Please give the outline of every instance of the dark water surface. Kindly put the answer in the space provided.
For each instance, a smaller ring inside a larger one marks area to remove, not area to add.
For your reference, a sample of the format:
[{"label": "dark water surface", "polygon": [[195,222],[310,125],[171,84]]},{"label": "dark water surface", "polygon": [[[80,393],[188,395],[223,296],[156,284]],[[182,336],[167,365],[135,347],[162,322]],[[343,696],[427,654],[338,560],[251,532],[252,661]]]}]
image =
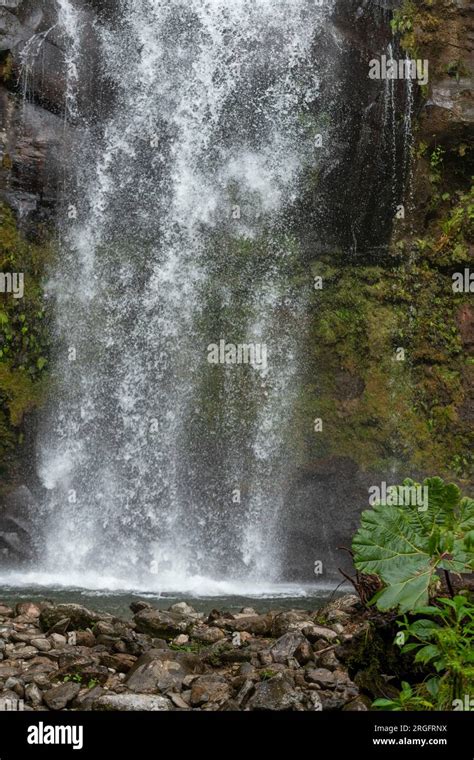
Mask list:
[{"label": "dark water surface", "polygon": [[279,595],[258,597],[240,596],[207,596],[193,597],[189,595],[174,593],[159,594],[153,593],[136,593],[128,591],[94,591],[77,588],[45,587],[40,586],[18,587],[4,585],[0,586],[0,602],[11,604],[22,601],[50,601],[58,603],[78,603],[96,611],[107,612],[122,618],[131,618],[130,603],[142,599],[161,609],[166,609],[178,602],[185,601],[198,611],[208,613],[213,609],[235,612],[244,607],[251,607],[260,613],[273,609],[285,610],[292,609],[314,610],[318,608],[332,597],[341,595],[341,590],[335,582],[333,587],[298,589],[298,596]]}]

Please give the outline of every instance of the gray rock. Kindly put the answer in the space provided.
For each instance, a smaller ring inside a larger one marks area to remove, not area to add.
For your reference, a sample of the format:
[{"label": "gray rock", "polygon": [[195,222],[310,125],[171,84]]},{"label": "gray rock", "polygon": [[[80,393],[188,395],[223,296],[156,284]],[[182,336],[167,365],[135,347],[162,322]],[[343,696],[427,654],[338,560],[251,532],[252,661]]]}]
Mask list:
[{"label": "gray rock", "polygon": [[278,638],[289,632],[301,632],[303,628],[311,624],[312,622],[309,618],[308,613],[304,612],[288,611],[276,615],[273,619],[271,629],[271,635]]},{"label": "gray rock", "polygon": [[8,690],[12,691],[16,693],[18,697],[23,698],[25,692],[24,685],[21,679],[16,677],[8,677],[3,687]]},{"label": "gray rock", "polygon": [[248,704],[247,709],[258,711],[283,711],[293,709],[301,703],[301,694],[295,691],[293,685],[281,674],[279,674],[267,681],[259,683],[255,686],[255,692]]},{"label": "gray rock", "polygon": [[230,696],[230,689],[229,685],[224,677],[217,675],[203,675],[194,680],[191,689],[191,704],[195,707],[200,706],[206,703],[212,703],[218,705],[223,704]]},{"label": "gray rock", "polygon": [[60,710],[65,708],[78,694],[80,690],[80,685],[73,682],[68,682],[52,688],[45,692],[43,698],[49,708],[53,710]]},{"label": "gray rock", "polygon": [[41,611],[40,618],[40,623],[43,630],[48,631],[52,629],[54,625],[67,618],[70,620],[70,629],[83,629],[92,628],[94,624],[103,620],[108,621],[112,621],[113,617],[106,613],[101,614],[91,611],[84,607],[78,604],[59,604],[54,606],[46,607]]},{"label": "gray rock", "polygon": [[297,632],[291,632],[285,634],[271,647],[270,652],[274,662],[286,664],[288,658],[292,657],[297,649],[303,644],[307,643],[305,637],[301,634]]},{"label": "gray rock", "polygon": [[19,644],[13,651],[9,652],[8,659],[26,660],[34,658],[38,654],[38,650],[32,646],[27,646]]},{"label": "gray rock", "polygon": [[308,682],[317,684],[324,688],[335,688],[336,684],[336,678],[334,673],[329,670],[322,668],[314,669],[307,670],[306,674],[306,678]]},{"label": "gray rock", "polygon": [[43,700],[43,695],[37,684],[31,683],[25,686],[25,696],[26,700],[34,706],[38,706],[42,704]]},{"label": "gray rock", "polygon": [[191,606],[184,602],[180,602],[172,605],[168,611],[180,614],[184,616],[193,617],[201,617],[201,613],[199,613]]},{"label": "gray rock", "polygon": [[196,655],[190,653],[155,650],[151,650],[139,658],[127,675],[125,683],[130,690],[140,693],[155,693],[159,691],[164,692],[168,690],[180,691],[185,677],[189,675],[202,673],[204,669],[202,662]]},{"label": "gray rock", "polygon": [[203,626],[197,626],[192,629],[191,636],[192,639],[201,642],[205,644],[212,644],[225,638],[225,633],[221,629],[217,627],[209,626],[201,625]]},{"label": "gray rock", "polygon": [[130,694],[108,694],[100,697],[92,703],[92,709],[96,710],[115,711],[168,711],[173,709],[172,704],[169,699],[158,695]]},{"label": "gray rock", "polygon": [[52,647],[51,643],[45,638],[35,638],[31,640],[31,645],[41,652],[49,652]]},{"label": "gray rock", "polygon": [[67,643],[67,640],[65,636],[61,634],[57,633],[52,633],[50,636],[50,640],[53,647],[53,648],[57,648],[57,649],[65,647]]},{"label": "gray rock", "polygon": [[15,612],[17,616],[25,616],[34,620],[40,617],[42,605],[30,602],[21,602],[16,604],[15,608]]},{"label": "gray rock", "polygon": [[302,632],[307,639],[312,643],[321,639],[330,643],[331,643],[338,639],[338,635],[336,632],[329,628],[312,624],[303,627]]},{"label": "gray rock", "polygon": [[187,633],[194,620],[177,612],[168,612],[152,609],[145,609],[138,612],[134,617],[134,621],[138,632],[150,635],[150,636],[163,638],[166,640],[171,640],[181,633]]},{"label": "gray rock", "polygon": [[176,693],[171,692],[166,696],[172,701],[173,705],[179,709],[190,709],[189,703],[185,701],[181,695]]},{"label": "gray rock", "polygon": [[105,692],[101,685],[96,685],[91,688],[81,689],[77,696],[72,703],[73,708],[81,710],[91,710],[94,702],[106,693]]}]

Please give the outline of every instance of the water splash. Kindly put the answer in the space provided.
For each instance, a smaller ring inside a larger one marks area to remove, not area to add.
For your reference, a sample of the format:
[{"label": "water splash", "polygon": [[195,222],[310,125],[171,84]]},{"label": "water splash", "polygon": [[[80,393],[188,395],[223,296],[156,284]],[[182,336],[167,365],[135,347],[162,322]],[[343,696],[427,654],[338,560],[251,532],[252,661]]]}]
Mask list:
[{"label": "water splash", "polygon": [[[323,9],[306,0],[212,0],[120,1],[112,28],[101,28],[101,71],[110,88],[109,112],[98,125],[85,125],[86,138],[76,159],[76,196],[63,200],[74,212],[63,228],[63,251],[49,286],[57,301],[57,394],[44,419],[40,439],[40,475],[50,495],[40,514],[39,548],[47,577],[113,577],[125,587],[188,586],[191,578],[233,579],[252,584],[275,582],[281,575],[275,529],[283,500],[290,457],[286,439],[297,387],[305,297],[292,285],[300,263],[298,247],[287,228],[287,212],[296,196],[303,165],[314,161],[314,145],[300,116],[309,111],[320,90],[312,47],[315,30],[328,21],[332,3]],[[222,339],[238,344],[263,343],[268,347],[269,368],[208,365],[207,346]],[[76,118],[80,46],[68,32],[70,69],[68,110]],[[60,0],[61,24],[75,27],[72,1]]]}]

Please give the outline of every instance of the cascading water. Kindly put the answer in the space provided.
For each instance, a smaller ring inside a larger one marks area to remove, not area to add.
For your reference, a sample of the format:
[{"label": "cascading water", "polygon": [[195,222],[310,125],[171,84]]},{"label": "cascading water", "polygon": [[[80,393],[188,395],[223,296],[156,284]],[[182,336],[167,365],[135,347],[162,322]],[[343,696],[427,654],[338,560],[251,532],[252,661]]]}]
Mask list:
[{"label": "cascading water", "polygon": [[[43,577],[84,585],[191,590],[208,588],[207,578],[254,588],[277,582],[282,577],[276,527],[290,464],[287,436],[299,374],[305,295],[297,294],[298,244],[289,231],[290,210],[304,169],[318,162],[314,131],[305,123],[318,94],[318,74],[313,47],[314,34],[329,18],[331,3],[322,8],[308,0],[119,0],[112,25],[100,28],[100,73],[111,93],[99,124],[79,117],[76,91],[85,62],[81,61],[80,24],[72,0],[59,0],[59,20],[67,40],[67,111],[78,124],[80,137],[73,157],[74,175],[65,194],[61,252],[49,286],[56,301],[57,327],[56,392],[43,420],[40,442],[40,476],[49,495],[39,514],[38,544]],[[233,363],[242,344],[255,349],[260,361]],[[213,344],[226,353],[228,363],[209,363]]]}]

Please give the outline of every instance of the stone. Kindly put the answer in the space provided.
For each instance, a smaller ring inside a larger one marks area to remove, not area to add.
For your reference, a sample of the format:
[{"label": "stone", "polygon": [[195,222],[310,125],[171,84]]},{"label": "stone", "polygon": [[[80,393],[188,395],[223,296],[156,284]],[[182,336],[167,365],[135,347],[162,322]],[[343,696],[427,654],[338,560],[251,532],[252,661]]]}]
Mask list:
[{"label": "stone", "polygon": [[14,612],[12,608],[6,605],[2,604],[0,604],[0,617],[12,617],[14,616]]},{"label": "stone", "polygon": [[90,688],[82,688],[72,703],[72,707],[79,710],[90,710],[94,702],[105,693],[104,687],[97,685]]},{"label": "stone", "polygon": [[27,660],[36,657],[39,651],[33,646],[27,646],[23,644],[19,644],[17,648],[9,653],[9,659]]},{"label": "stone", "polygon": [[236,701],[239,707],[243,707],[254,692],[255,688],[255,684],[252,680],[246,679],[237,693]]},{"label": "stone", "polygon": [[309,618],[307,613],[292,611],[288,611],[286,612],[280,613],[273,618],[271,629],[271,635],[276,638],[279,638],[289,632],[301,632],[303,628],[311,624],[312,621]]},{"label": "stone", "polygon": [[41,652],[48,652],[52,649],[52,643],[45,638],[35,638],[31,640],[31,645]]},{"label": "stone", "polygon": [[181,634],[173,640],[173,644],[177,646],[182,646],[188,643],[189,643],[189,636],[185,634]]},{"label": "stone", "polygon": [[306,696],[307,710],[321,712],[323,711],[323,704],[320,696],[318,692],[314,691],[313,692],[309,692]]},{"label": "stone", "polygon": [[77,646],[90,647],[94,647],[96,643],[96,639],[93,633],[89,630],[80,630],[76,632],[76,642]]},{"label": "stone", "polygon": [[184,678],[188,675],[202,673],[204,668],[200,658],[190,653],[155,650],[151,650],[139,658],[127,675],[125,683],[130,690],[142,693],[154,693],[158,691],[164,692],[168,690],[177,691],[181,689]]},{"label": "stone", "polygon": [[25,690],[23,682],[19,678],[15,677],[9,677],[4,684],[4,688],[8,690],[12,691],[16,693],[18,697],[23,698]]},{"label": "stone", "polygon": [[134,602],[133,602],[129,605],[132,612],[135,614],[143,610],[148,609],[153,609],[151,604],[145,601],[141,600],[138,601]]},{"label": "stone", "polygon": [[15,610],[16,616],[24,616],[28,618],[35,619],[40,618],[41,610],[42,606],[38,604],[30,602],[22,602],[16,604]]},{"label": "stone", "polygon": [[110,654],[106,653],[100,656],[100,663],[106,667],[111,668],[120,673],[127,673],[135,664],[137,660],[136,656],[125,654]]},{"label": "stone", "polygon": [[65,636],[61,634],[57,633],[52,633],[49,639],[51,643],[54,648],[62,648],[66,646],[67,642],[67,640]]},{"label": "stone", "polygon": [[271,647],[270,651],[273,661],[279,663],[286,663],[289,657],[292,657],[296,650],[303,644],[308,642],[302,634],[295,632],[285,634],[277,640],[275,644]]},{"label": "stone", "polygon": [[330,671],[323,668],[318,668],[316,669],[310,669],[306,671],[306,678],[308,682],[317,684],[324,688],[335,688],[336,684],[336,678],[334,673]]},{"label": "stone", "polygon": [[363,695],[360,695],[355,699],[348,703],[343,706],[342,711],[367,711],[371,710],[371,699]]},{"label": "stone", "polygon": [[247,708],[251,710],[260,711],[284,711],[293,709],[297,704],[301,702],[301,695],[297,693],[292,685],[281,673],[266,681],[256,684],[254,694],[249,701]]},{"label": "stone", "polygon": [[187,633],[192,621],[189,617],[185,617],[176,612],[165,612],[153,609],[145,609],[134,615],[134,621],[138,632],[165,639],[166,640],[171,640],[180,634]]},{"label": "stone", "polygon": [[43,694],[43,698],[48,707],[52,710],[60,710],[65,708],[78,694],[81,688],[79,684],[74,682],[67,682],[50,689]]},{"label": "stone", "polygon": [[139,712],[148,711],[146,712],[157,711],[168,711],[173,709],[171,701],[163,696],[156,695],[134,694],[110,694],[101,696],[92,703],[92,709],[97,710]]},{"label": "stone", "polygon": [[67,618],[69,619],[69,626],[72,630],[92,628],[98,622],[104,620],[113,620],[112,616],[104,613],[100,614],[89,610],[78,604],[57,604],[59,605],[49,606],[42,609],[40,615],[40,622],[41,626],[44,631],[50,631],[54,625]]},{"label": "stone", "polygon": [[31,683],[25,686],[25,699],[34,706],[36,707],[42,704],[43,700],[43,695],[37,684]]},{"label": "stone", "polygon": [[195,609],[186,603],[184,602],[180,602],[172,605],[169,609],[170,612],[174,612],[180,614],[184,616],[195,617],[201,617],[200,613],[197,613]]},{"label": "stone", "polygon": [[315,657],[315,661],[317,666],[332,671],[336,670],[340,665],[340,664],[333,649],[327,651],[323,651]]},{"label": "stone", "polygon": [[252,616],[247,616],[239,617],[236,619],[221,621],[218,623],[223,623],[222,627],[235,632],[245,632],[255,636],[264,636],[271,635],[272,627],[272,618],[268,615],[256,615]]},{"label": "stone", "polygon": [[182,695],[175,693],[171,692],[167,694],[168,698],[172,701],[173,705],[179,709],[183,709],[187,710],[190,709],[190,705],[183,699]]},{"label": "stone", "polygon": [[297,648],[294,653],[294,656],[300,666],[305,665],[313,659],[314,656],[313,649],[305,637],[304,640]]},{"label": "stone", "polygon": [[305,626],[302,630],[302,632],[307,639],[312,643],[322,639],[327,642],[331,643],[338,639],[338,634],[333,630],[329,628],[313,624]]},{"label": "stone", "polygon": [[50,629],[48,633],[52,634],[53,633],[62,634],[60,635],[65,635],[68,630],[70,626],[70,622],[71,622],[69,618],[63,618],[55,623]]},{"label": "stone", "polygon": [[197,707],[209,702],[218,705],[223,704],[230,696],[230,689],[229,685],[224,677],[217,675],[203,675],[194,680],[191,689],[191,695],[190,700],[192,706]]},{"label": "stone", "polygon": [[208,626],[203,625],[201,626],[193,628],[191,634],[191,638],[204,644],[212,644],[225,638],[225,633],[219,627]]}]

